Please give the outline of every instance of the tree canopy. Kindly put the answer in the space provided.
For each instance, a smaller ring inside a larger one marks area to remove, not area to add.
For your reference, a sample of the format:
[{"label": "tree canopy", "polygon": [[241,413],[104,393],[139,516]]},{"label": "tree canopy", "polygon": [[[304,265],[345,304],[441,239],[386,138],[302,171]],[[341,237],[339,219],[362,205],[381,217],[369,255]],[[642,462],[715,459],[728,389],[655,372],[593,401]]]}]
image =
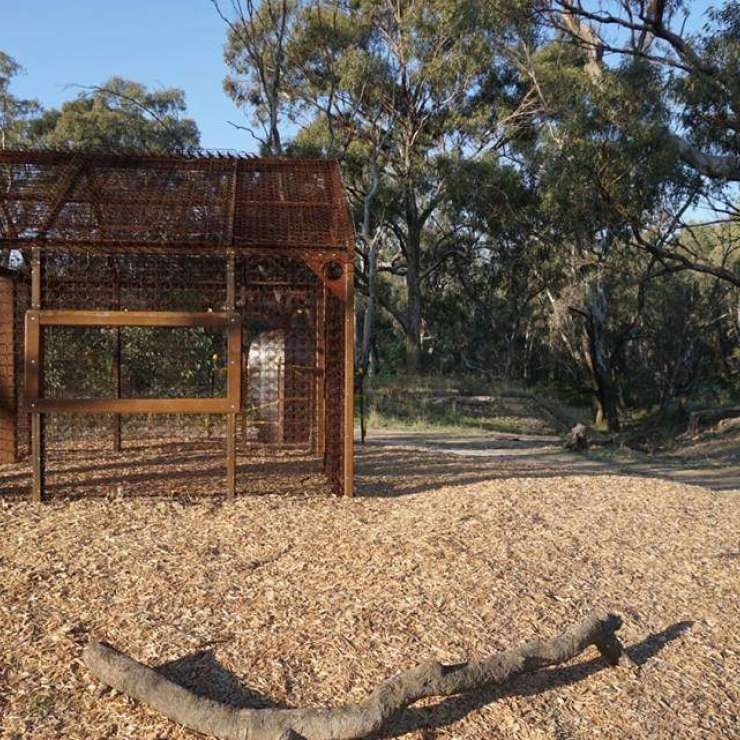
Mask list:
[{"label": "tree canopy", "polygon": [[[225,89],[263,133],[254,132],[268,153],[309,153],[340,158],[355,214],[358,237],[358,365],[362,371],[410,371],[477,372],[559,384],[593,401],[596,418],[616,430],[630,407],[668,407],[694,393],[709,376],[737,383],[740,316],[738,249],[738,2],[708,11],[695,33],[686,32],[685,15],[695,13],[688,4],[619,0],[552,0],[547,3],[485,3],[472,0],[369,2],[362,0],[235,0],[227,5],[214,2],[228,24],[225,60],[231,70]],[[687,327],[681,342],[669,341],[681,321]]]},{"label": "tree canopy", "polygon": [[[448,0],[210,0],[225,24],[225,91],[244,115],[245,147],[257,143],[262,154],[331,156],[340,159],[357,230],[357,354],[360,373],[457,372],[545,383],[594,406],[595,419],[617,430],[636,408],[666,412],[712,394],[740,397],[740,286],[738,100],[740,96],[740,2],[732,0],[703,12],[689,3],[654,0],[549,0],[543,3]],[[186,113],[184,92],[176,89],[148,90],[141,84],[116,77],[80,93],[56,111],[13,96],[10,87],[20,65],[0,53],[0,127],[4,146],[20,143],[157,151],[197,147],[199,129]]]},{"label": "tree canopy", "polygon": [[102,85],[82,90],[74,99],[63,104],[61,109],[48,109],[30,125],[30,136],[33,142],[54,147],[83,147],[110,150],[150,151],[154,152],[180,150],[198,147],[199,133],[195,121],[182,115],[186,112],[185,93],[181,90],[173,88],[150,91],[142,84],[116,77],[112,77]]}]

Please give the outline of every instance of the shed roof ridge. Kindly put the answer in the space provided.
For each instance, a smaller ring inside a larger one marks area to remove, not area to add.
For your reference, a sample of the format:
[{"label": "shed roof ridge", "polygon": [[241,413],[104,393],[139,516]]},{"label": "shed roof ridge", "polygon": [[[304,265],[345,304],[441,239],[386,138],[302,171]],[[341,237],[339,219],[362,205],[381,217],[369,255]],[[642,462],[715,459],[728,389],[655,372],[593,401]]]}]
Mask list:
[{"label": "shed roof ridge", "polygon": [[132,149],[111,149],[100,147],[50,147],[34,145],[16,146],[0,150],[0,162],[9,162],[21,156],[33,158],[34,155],[51,158],[57,157],[60,161],[78,158],[88,160],[100,159],[110,161],[115,159],[145,161],[200,161],[204,160],[230,162],[235,160],[269,164],[297,164],[338,165],[339,161],[336,157],[274,156],[264,156],[241,150],[199,147],[174,150],[166,152]]}]

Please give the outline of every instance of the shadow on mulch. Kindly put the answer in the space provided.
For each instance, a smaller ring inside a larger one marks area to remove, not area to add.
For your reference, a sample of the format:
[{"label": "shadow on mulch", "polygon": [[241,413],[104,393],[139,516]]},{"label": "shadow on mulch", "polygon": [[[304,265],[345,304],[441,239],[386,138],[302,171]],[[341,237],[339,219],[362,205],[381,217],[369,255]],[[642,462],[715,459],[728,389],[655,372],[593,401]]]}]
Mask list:
[{"label": "shadow on mulch", "polygon": [[260,709],[269,708],[287,708],[287,705],[276,702],[262,694],[249,688],[231,672],[220,664],[210,648],[183,657],[158,666],[156,670],[166,678],[202,697],[240,708]]},{"label": "shadow on mulch", "polygon": [[[459,721],[470,713],[506,696],[532,696],[577,683],[610,666],[603,658],[599,657],[577,665],[541,670],[535,673],[519,675],[502,686],[494,686],[467,694],[449,697],[430,707],[410,707],[400,713],[372,738],[391,738],[418,730],[425,737],[434,737],[434,731]],[[199,696],[240,708],[289,708],[286,704],[276,702],[264,695],[249,688],[219,663],[211,650],[203,650],[159,666],[156,670],[170,680],[192,691]],[[658,653],[670,642],[681,637],[694,623],[690,621],[681,621],[658,633],[653,633],[640,642],[625,648],[636,665],[641,666]]]},{"label": "shadow on mulch", "polygon": [[[601,656],[572,666],[541,670],[535,673],[519,675],[504,685],[485,688],[473,693],[448,697],[432,707],[411,707],[402,712],[373,738],[390,738],[414,731],[419,731],[426,737],[434,737],[434,731],[463,719],[469,713],[506,696],[531,696],[576,683],[610,666]],[[640,642],[625,648],[628,654],[640,667],[673,640],[677,639],[692,626],[693,622],[684,621],[673,624],[661,632],[652,634]]]},{"label": "shadow on mulch", "polygon": [[[181,441],[145,445],[127,444],[121,452],[115,453],[98,444],[85,447],[50,447],[46,469],[46,487],[50,500],[74,500],[82,498],[110,498],[120,494],[123,498],[204,499],[223,498],[226,467],[225,447],[209,441]],[[284,449],[257,450],[248,446],[239,446],[237,450],[237,493],[241,495],[259,495],[278,491],[290,495],[303,495],[306,483],[311,483],[313,491],[321,474],[321,460],[301,449]],[[20,465],[0,465],[0,498],[20,498],[29,495],[31,480],[30,464],[26,461]]]}]

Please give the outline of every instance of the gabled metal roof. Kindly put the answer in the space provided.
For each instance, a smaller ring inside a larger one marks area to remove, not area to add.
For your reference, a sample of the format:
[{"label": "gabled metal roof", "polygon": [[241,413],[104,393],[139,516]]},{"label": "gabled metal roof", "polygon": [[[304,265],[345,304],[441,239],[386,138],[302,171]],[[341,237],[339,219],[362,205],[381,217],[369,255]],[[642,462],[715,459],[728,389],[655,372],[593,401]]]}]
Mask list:
[{"label": "gabled metal roof", "polygon": [[270,250],[354,250],[354,234],[336,160],[251,157],[197,153],[162,155],[33,150],[0,151],[0,246],[46,246],[58,249],[112,249],[173,251]]}]

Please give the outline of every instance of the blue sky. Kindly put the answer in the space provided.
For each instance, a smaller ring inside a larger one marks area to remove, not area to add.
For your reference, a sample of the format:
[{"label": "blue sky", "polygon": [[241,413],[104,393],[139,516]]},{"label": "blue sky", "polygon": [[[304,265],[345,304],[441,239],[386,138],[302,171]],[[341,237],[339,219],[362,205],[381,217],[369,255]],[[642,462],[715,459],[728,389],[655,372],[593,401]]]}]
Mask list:
[{"label": "blue sky", "polygon": [[189,114],[198,122],[204,147],[255,151],[255,145],[248,133],[234,129],[227,121],[240,122],[241,114],[222,90],[221,84],[226,71],[222,56],[226,28],[208,0],[0,0],[0,49],[8,53],[26,69],[14,82],[12,92],[19,96],[37,98],[45,106],[56,106],[80,92],[69,85],[97,85],[114,74],[141,82],[150,87],[180,87],[186,91]]},{"label": "blue sky", "polygon": [[[186,91],[189,114],[198,122],[204,147],[255,151],[255,143],[248,133],[231,127],[227,121],[241,122],[241,114],[223,92],[221,84],[226,71],[222,56],[226,27],[208,0],[0,0],[0,47],[25,67],[25,73],[15,80],[13,94],[39,99],[44,106],[57,106],[79,92],[71,86],[100,84],[114,74],[140,82],[150,87],[180,87]],[[709,1],[699,0],[692,4],[692,30],[701,26]]]}]

